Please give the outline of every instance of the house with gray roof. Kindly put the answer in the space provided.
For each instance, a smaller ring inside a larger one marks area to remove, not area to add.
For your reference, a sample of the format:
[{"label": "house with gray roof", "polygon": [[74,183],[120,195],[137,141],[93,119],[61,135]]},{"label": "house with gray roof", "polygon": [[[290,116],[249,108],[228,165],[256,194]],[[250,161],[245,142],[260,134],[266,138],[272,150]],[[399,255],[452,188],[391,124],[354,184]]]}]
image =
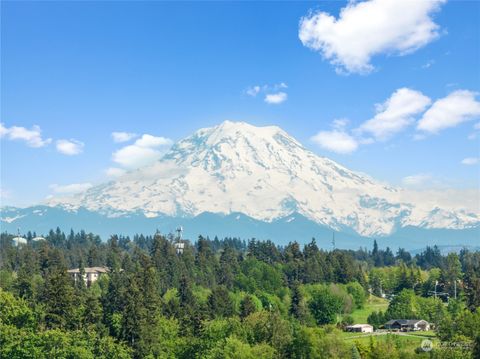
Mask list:
[{"label": "house with gray roof", "polygon": [[384,328],[387,329],[397,331],[426,331],[430,329],[430,325],[427,321],[420,319],[393,319],[384,324]]}]

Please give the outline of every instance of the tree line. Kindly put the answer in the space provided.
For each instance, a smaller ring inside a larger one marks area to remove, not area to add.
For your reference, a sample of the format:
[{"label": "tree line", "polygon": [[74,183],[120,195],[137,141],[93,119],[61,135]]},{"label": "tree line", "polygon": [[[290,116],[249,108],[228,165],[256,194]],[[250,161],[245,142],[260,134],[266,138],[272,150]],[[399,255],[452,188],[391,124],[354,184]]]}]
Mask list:
[{"label": "tree line", "polygon": [[[460,341],[468,343],[467,348],[439,349],[429,354],[439,358],[468,357],[475,358],[479,350],[480,290],[480,253],[464,250],[443,256],[438,248],[432,247],[415,256],[404,250],[379,249],[376,240],[371,249],[325,251],[319,248],[314,238],[304,247],[294,241],[285,246],[277,246],[272,241],[242,240],[235,238],[211,239],[200,236],[195,243],[187,244],[182,254],[177,254],[173,235],[113,236],[105,243],[95,234],[71,231],[67,236],[58,228],[49,232],[44,241],[31,241],[37,234],[29,232],[27,245],[14,246],[11,234],[0,234],[0,357],[11,358],[347,358],[380,358],[387,353],[394,358],[414,355],[391,337],[387,341],[373,340],[367,347],[363,343],[342,340],[340,329],[353,322],[351,313],[364,307],[370,295],[390,298],[388,309],[371,313],[368,320],[376,329],[389,319],[425,319],[434,324],[439,338],[446,342]],[[106,266],[110,272],[89,287],[81,280],[74,281],[66,269]],[[421,357],[427,353],[414,354]]]}]

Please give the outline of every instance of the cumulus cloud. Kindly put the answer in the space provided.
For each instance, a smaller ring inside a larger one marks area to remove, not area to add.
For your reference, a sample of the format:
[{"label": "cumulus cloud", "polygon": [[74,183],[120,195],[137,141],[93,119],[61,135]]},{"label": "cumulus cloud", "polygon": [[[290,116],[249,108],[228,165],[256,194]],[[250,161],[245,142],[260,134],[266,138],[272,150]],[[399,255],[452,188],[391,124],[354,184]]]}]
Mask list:
[{"label": "cumulus cloud", "polygon": [[87,190],[93,186],[91,183],[73,183],[75,184],[62,185],[54,184],[50,185],[50,189],[52,189],[55,193],[60,194],[73,194],[83,192]]},{"label": "cumulus cloud", "polygon": [[115,143],[119,143],[126,142],[136,137],[137,136],[135,133],[121,132],[112,132],[111,137],[112,135],[113,140]]},{"label": "cumulus cloud", "polygon": [[466,165],[475,165],[479,163],[480,161],[480,159],[477,157],[470,157],[463,159],[461,162],[461,164]]},{"label": "cumulus cloud", "polygon": [[[360,145],[365,145],[380,141],[385,141],[410,127],[414,127],[416,122],[416,133],[412,133],[412,139],[417,141],[426,139],[429,133],[436,133],[443,129],[456,126],[464,122],[480,117],[480,103],[475,99],[476,93],[468,90],[460,90],[453,92],[444,98],[437,100],[431,105],[432,100],[420,92],[407,88],[399,88],[383,103],[375,105],[376,113],[372,118],[362,123],[358,127],[351,130],[347,128],[349,121],[345,119],[336,119],[331,123],[332,131],[321,131],[311,139],[323,148],[334,152],[347,154],[356,151]],[[480,128],[480,121],[473,126],[474,132],[469,135],[469,139],[476,139]],[[415,122],[420,116],[421,120]]]},{"label": "cumulus cloud", "polygon": [[480,103],[475,98],[478,93],[466,90],[458,90],[451,93],[447,96],[434,102],[432,106],[426,111],[418,123],[417,128],[419,130],[428,133],[437,133],[442,130],[447,128],[454,127],[464,122],[477,118],[480,114]]},{"label": "cumulus cloud", "polygon": [[329,151],[330,151],[342,154],[348,154],[354,152],[358,147],[358,143],[356,139],[343,130],[335,129],[331,131],[321,131],[311,138],[311,140],[321,147]]},{"label": "cumulus cloud", "polygon": [[30,129],[23,127],[17,126],[5,127],[3,123],[0,123],[0,137],[3,138],[4,137],[10,140],[16,140],[23,141],[30,147],[36,148],[43,147],[51,143],[53,141],[49,138],[44,140],[41,135],[41,131],[40,127],[35,125]]},{"label": "cumulus cloud", "polygon": [[279,93],[268,94],[266,95],[264,100],[266,103],[273,104],[280,104],[287,100],[288,95],[284,92],[277,92]]},{"label": "cumulus cloud", "polygon": [[367,121],[360,126],[361,131],[370,133],[378,140],[385,140],[397,133],[402,131],[407,127],[411,125],[415,120],[414,116],[424,111],[431,102],[431,100],[420,92],[407,88],[400,88],[393,93],[383,104],[376,104],[376,110],[377,114],[371,119]]},{"label": "cumulus cloud", "polygon": [[301,19],[299,27],[299,37],[304,46],[320,53],[324,59],[335,65],[338,71],[344,71],[352,73],[367,73],[373,70],[374,66],[370,62],[373,56],[381,54],[395,54],[402,55],[410,53],[426,45],[439,36],[439,26],[433,21],[432,16],[446,0],[416,1],[381,0],[359,1],[351,1],[341,11],[338,18],[322,11],[312,12]]},{"label": "cumulus cloud", "polygon": [[126,146],[113,153],[112,157],[113,161],[128,169],[136,168],[150,164],[159,159],[172,144],[172,140],[162,137],[158,137],[147,134],[144,134],[141,138],[137,139],[134,144]]},{"label": "cumulus cloud", "polygon": [[81,142],[73,139],[68,140],[63,139],[56,141],[56,147],[57,151],[63,154],[68,155],[77,155],[83,152],[84,145],[85,144]]}]

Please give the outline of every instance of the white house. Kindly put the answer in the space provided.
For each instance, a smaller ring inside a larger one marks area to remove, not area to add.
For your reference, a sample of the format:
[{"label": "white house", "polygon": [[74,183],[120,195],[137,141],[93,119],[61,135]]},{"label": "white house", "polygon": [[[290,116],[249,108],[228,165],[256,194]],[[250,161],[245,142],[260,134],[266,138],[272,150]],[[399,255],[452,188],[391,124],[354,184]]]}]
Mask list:
[{"label": "white house", "polygon": [[357,324],[353,325],[350,325],[346,327],[346,331],[351,332],[371,333],[374,331],[373,328],[373,326],[368,324]]},{"label": "white house", "polygon": [[[89,286],[97,280],[103,275],[109,272],[108,268],[104,267],[86,267],[88,268],[84,268],[85,272],[83,279],[86,285]],[[79,267],[75,269],[72,269],[67,271],[73,278],[75,281],[79,280],[81,276]]]}]

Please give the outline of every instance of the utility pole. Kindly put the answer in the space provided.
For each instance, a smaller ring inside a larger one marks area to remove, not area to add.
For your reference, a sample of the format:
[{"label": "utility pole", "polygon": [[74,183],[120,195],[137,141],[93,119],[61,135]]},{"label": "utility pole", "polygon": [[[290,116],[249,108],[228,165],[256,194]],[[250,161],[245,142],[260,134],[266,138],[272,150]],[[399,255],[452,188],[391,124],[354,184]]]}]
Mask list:
[{"label": "utility pole", "polygon": [[434,296],[436,300],[437,297],[437,289],[438,281],[435,281]]}]

